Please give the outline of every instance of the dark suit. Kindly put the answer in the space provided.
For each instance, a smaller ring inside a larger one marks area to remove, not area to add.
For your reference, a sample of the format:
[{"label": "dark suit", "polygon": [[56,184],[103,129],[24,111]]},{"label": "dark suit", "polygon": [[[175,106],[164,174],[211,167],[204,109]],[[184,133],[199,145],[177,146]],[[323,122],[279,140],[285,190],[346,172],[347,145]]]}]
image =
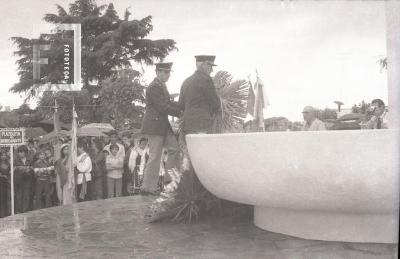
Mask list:
[{"label": "dark suit", "polygon": [[158,78],[155,78],[150,84],[146,92],[146,109],[144,117],[142,123],[142,128],[141,130],[143,134],[156,135],[165,136],[169,130],[173,131],[168,120],[168,115],[177,117],[181,115],[181,111],[177,103],[170,100],[170,96],[165,84],[161,82]]},{"label": "dark suit", "polygon": [[181,111],[176,102],[172,102],[165,84],[161,82],[158,78],[155,78],[149,86],[146,92],[146,109],[142,124],[142,133],[148,135],[149,151],[149,159],[145,168],[144,174],[144,178],[142,187],[142,191],[156,192],[159,177],[161,157],[163,147],[168,148],[168,159],[166,169],[167,170],[177,166],[178,164],[180,152],[177,140],[173,133],[171,126],[168,120],[168,115],[175,116],[181,116]]},{"label": "dark suit", "polygon": [[18,156],[14,162],[14,170],[15,202],[15,213],[21,213],[29,211],[32,207],[33,199],[32,190],[34,178],[33,173],[32,161],[27,158],[25,164]]},{"label": "dark suit", "polygon": [[198,69],[195,73],[184,81],[181,88],[179,100],[179,106],[184,110],[183,121],[183,130],[186,134],[193,133],[204,132],[206,133],[211,131],[215,114],[220,110],[220,101],[211,77],[205,73],[199,70]]}]

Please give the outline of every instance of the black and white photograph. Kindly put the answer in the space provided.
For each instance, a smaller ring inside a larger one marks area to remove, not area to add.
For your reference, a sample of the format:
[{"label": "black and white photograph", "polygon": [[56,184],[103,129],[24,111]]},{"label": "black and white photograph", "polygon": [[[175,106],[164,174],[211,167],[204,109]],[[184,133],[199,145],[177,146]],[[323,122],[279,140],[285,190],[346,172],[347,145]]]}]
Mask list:
[{"label": "black and white photograph", "polygon": [[4,1],[0,2],[0,215],[0,258],[54,258],[249,259],[396,259],[399,253],[400,157],[400,0],[26,0]]}]

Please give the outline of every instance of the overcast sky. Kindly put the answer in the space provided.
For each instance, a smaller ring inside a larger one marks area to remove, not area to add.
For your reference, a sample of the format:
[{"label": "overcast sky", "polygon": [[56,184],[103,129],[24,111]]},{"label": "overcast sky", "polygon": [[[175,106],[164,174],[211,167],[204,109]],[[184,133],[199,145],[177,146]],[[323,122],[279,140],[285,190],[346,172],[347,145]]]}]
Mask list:
[{"label": "overcast sky", "polygon": [[[113,3],[122,18],[125,8],[130,6],[133,17],[139,19],[149,15],[153,16],[154,31],[150,35],[151,39],[172,38],[177,42],[178,52],[171,53],[166,60],[174,62],[173,71],[168,86],[171,93],[178,92],[184,79],[192,74],[195,68],[194,55],[203,54],[211,54],[216,55],[217,70],[226,70],[238,79],[247,79],[249,74],[254,82],[256,68],[264,83],[270,104],[267,108],[265,117],[284,116],[292,120],[302,120],[301,111],[304,106],[311,105],[319,108],[334,107],[333,101],[340,100],[348,107],[363,100],[369,101],[374,98],[381,98],[387,103],[386,73],[380,71],[377,61],[386,54],[385,14],[384,1],[301,1],[288,2],[257,0],[244,1],[238,0],[196,0],[184,1],[172,0],[168,1],[156,0],[118,0]],[[14,108],[19,106],[23,99],[17,95],[9,93],[8,89],[18,80],[13,52],[15,50],[9,38],[13,36],[31,37],[33,24],[41,23],[45,13],[56,13],[55,3],[67,7],[71,0],[15,0],[0,2],[0,9],[2,17],[0,24],[0,74],[1,78],[0,103]],[[153,67],[146,70],[145,78],[149,83],[154,75]],[[98,0],[97,4],[106,4],[113,1]]]}]

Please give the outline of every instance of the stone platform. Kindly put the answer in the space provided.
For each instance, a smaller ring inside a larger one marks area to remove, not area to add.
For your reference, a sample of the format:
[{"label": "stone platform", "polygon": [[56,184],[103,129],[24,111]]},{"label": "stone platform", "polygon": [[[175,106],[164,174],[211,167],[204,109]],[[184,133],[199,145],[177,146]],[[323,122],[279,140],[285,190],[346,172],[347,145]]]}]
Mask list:
[{"label": "stone platform", "polygon": [[148,224],[143,221],[144,212],[152,200],[148,197],[136,196],[80,203],[72,206],[64,206],[35,211],[6,218],[0,219],[0,258],[157,258],[280,258],[296,259],[323,258],[358,258],[362,259],[377,258],[397,258],[397,245],[389,244],[347,243],[306,240],[262,230],[254,226],[251,218],[238,217],[213,219],[207,219],[191,225],[172,223],[167,222]]}]

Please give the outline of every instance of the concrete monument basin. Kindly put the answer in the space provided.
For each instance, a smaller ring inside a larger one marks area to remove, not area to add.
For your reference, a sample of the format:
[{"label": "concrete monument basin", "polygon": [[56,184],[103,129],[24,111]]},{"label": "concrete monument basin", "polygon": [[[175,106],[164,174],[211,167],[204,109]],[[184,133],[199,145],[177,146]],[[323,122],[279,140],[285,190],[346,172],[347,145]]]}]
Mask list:
[{"label": "concrete monument basin", "polygon": [[203,185],[211,192],[220,198],[241,203],[255,205],[254,222],[256,226],[271,231],[309,239],[355,242],[396,243],[398,230],[399,184],[399,171],[398,130],[378,130],[350,131],[299,132],[280,132],[225,134],[200,134],[187,136],[187,145],[194,169]]}]

